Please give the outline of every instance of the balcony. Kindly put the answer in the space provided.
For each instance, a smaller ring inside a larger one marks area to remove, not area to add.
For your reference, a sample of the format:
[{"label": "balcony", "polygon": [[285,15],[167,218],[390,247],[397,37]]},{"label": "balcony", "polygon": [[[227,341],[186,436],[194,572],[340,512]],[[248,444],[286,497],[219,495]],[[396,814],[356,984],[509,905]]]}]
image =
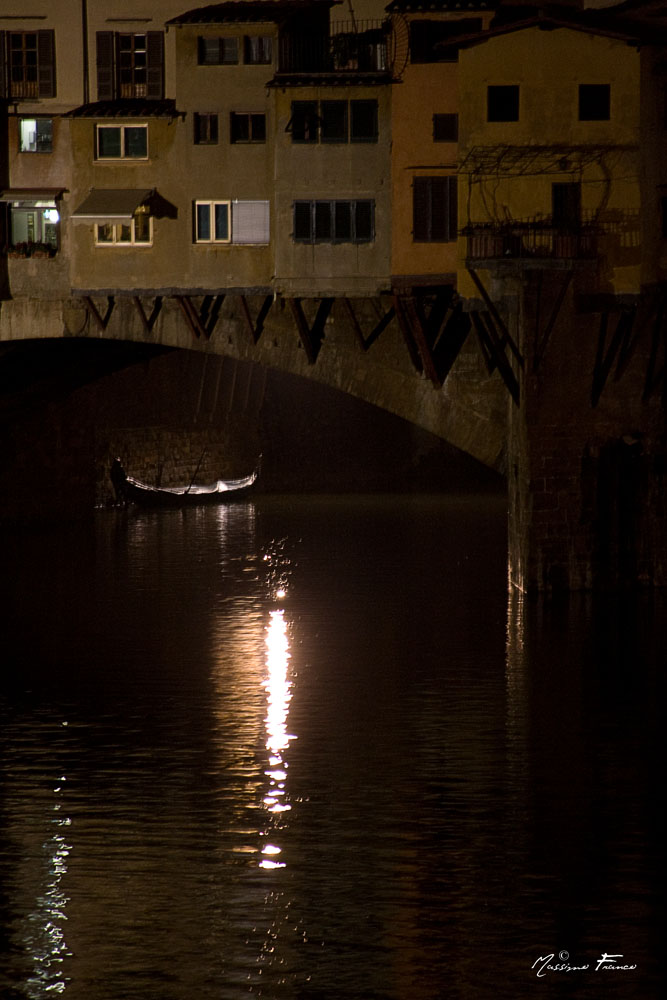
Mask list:
[{"label": "balcony", "polygon": [[467,238],[466,259],[471,262],[490,261],[518,261],[528,266],[532,263],[537,267],[547,262],[570,262],[596,260],[598,255],[598,238],[600,234],[600,226],[591,222],[572,227],[557,226],[548,216],[521,220],[510,220],[500,223],[471,223],[461,230],[461,235]]},{"label": "balcony", "polygon": [[388,73],[388,55],[387,50],[389,22],[378,20],[332,22],[328,34],[286,34],[279,39],[278,73]]}]

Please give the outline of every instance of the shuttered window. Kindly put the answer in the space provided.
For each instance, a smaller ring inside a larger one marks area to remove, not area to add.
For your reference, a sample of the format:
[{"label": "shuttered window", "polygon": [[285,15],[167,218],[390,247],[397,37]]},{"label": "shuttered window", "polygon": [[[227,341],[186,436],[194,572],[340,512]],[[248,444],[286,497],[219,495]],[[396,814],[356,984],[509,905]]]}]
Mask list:
[{"label": "shuttered window", "polygon": [[216,144],[218,141],[218,115],[214,113],[194,113],[194,140],[195,144]]},{"label": "shuttered window", "polygon": [[40,30],[31,32],[20,32],[0,31],[0,97],[26,99],[41,99],[56,97],[55,34],[54,30]]},{"label": "shuttered window", "polygon": [[269,244],[269,201],[232,201],[232,242],[246,244]]},{"label": "shuttered window", "polygon": [[439,177],[415,177],[413,183],[413,238],[415,242],[449,242],[457,239],[457,178],[453,176]]},{"label": "shuttered window", "polygon": [[236,200],[234,201],[196,201],[194,207],[194,238],[196,243],[226,243],[252,245],[268,244],[270,235],[269,220],[269,201]]},{"label": "shuttered window", "polygon": [[102,32],[96,32],[97,100],[112,100],[120,98],[143,98],[160,101],[164,96],[164,32],[151,31],[141,34]]}]

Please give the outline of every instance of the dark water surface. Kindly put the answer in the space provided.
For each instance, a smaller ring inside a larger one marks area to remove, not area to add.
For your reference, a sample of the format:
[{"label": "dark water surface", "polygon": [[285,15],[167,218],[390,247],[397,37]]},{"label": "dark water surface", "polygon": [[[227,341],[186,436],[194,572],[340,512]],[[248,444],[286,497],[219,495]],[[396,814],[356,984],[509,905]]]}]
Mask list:
[{"label": "dark water surface", "polygon": [[494,498],[257,498],[255,503],[175,512],[104,511],[90,526],[3,539],[3,662],[0,687],[0,997],[36,1000],[235,1000],[242,997],[403,1000],[629,997],[644,1000],[664,996],[663,682],[667,615],[665,594],[629,601],[584,597],[547,605],[508,595],[504,503]]}]

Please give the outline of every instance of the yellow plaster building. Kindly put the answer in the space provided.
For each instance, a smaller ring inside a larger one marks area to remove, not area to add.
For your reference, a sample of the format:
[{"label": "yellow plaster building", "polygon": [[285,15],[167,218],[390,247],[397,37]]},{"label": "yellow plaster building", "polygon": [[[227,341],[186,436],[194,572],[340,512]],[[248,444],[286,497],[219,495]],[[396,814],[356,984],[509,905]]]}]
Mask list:
[{"label": "yellow plaster building", "polygon": [[459,242],[459,290],[465,297],[477,295],[465,264],[488,274],[515,260],[523,266],[588,267],[590,291],[620,295],[638,293],[643,279],[641,221],[642,193],[640,156],[650,155],[641,143],[641,54],[636,37],[611,27],[585,25],[561,19],[537,16],[490,30],[483,39],[470,39],[461,46],[459,64],[460,115],[459,220],[464,235]]}]

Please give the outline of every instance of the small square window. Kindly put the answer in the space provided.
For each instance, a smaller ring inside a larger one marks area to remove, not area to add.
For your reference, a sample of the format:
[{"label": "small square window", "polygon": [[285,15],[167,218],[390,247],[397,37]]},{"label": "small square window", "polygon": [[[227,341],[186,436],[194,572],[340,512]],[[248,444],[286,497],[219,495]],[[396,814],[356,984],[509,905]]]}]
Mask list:
[{"label": "small square window", "polygon": [[487,90],[487,121],[492,122],[510,122],[519,120],[519,85],[490,85]]},{"label": "small square window", "polygon": [[19,122],[19,152],[51,153],[53,148],[53,119],[21,118]]},{"label": "small square window", "polygon": [[262,143],[266,141],[266,119],[264,113],[252,113],[230,112],[230,143]]},{"label": "small square window", "polygon": [[433,115],[433,141],[438,142],[458,142],[458,114],[450,113],[437,113]]},{"label": "small square window", "polygon": [[264,65],[272,63],[272,38],[269,36],[246,36],[244,40],[244,62],[247,64]]},{"label": "small square window", "polygon": [[610,119],[610,84],[580,84],[579,89],[579,121],[601,121]]},{"label": "small square window", "polygon": [[194,140],[195,144],[216,144],[218,141],[218,114],[209,113],[194,113]]}]

